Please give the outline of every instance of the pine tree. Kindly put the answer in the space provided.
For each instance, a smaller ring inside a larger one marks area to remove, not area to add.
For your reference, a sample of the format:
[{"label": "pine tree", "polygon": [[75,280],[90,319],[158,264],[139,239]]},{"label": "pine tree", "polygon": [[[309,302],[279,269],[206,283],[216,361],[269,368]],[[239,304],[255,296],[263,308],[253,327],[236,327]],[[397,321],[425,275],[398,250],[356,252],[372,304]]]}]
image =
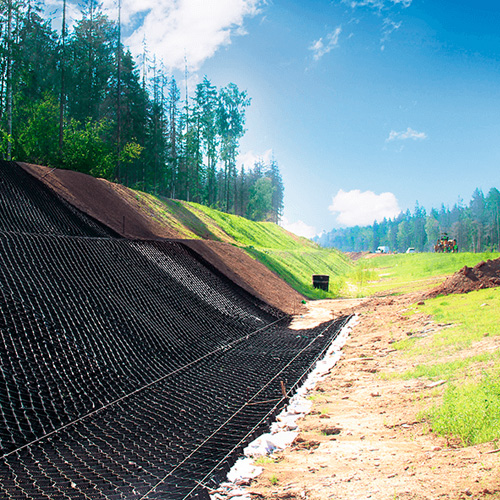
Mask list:
[{"label": "pine tree", "polygon": [[115,119],[116,109],[112,107],[116,99],[106,99],[111,89],[109,84],[113,81],[116,74],[115,64],[116,58],[115,42],[116,38],[115,32],[116,27],[102,12],[94,0],[87,0],[82,18],[77,22],[70,40],[71,64],[70,85],[68,89],[68,105],[71,117],[82,123],[88,120],[99,121],[103,118]]},{"label": "pine tree", "polygon": [[234,207],[234,180],[236,176],[236,159],[239,145],[239,141],[244,134],[245,114],[246,107],[250,106],[250,101],[245,91],[240,92],[238,88],[233,82],[226,87],[219,90],[219,104],[217,121],[218,129],[221,139],[221,150],[220,157],[224,164],[224,180],[223,191],[224,195],[223,208],[226,212],[231,212]]},{"label": "pine tree", "polygon": [[495,188],[491,188],[486,198],[486,207],[488,219],[488,223],[487,224],[489,232],[489,246],[491,250],[500,251],[500,191]]},{"label": "pine tree", "polygon": [[268,175],[271,180],[272,185],[273,189],[272,198],[272,214],[271,221],[277,224],[279,223],[282,217],[284,208],[284,187],[282,178],[279,169],[277,161],[273,157],[271,161],[269,170]]},{"label": "pine tree", "polygon": [[169,113],[168,155],[167,165],[168,165],[167,171],[169,188],[169,196],[172,198],[177,198],[178,190],[179,152],[179,140],[180,122],[180,114],[179,110],[180,94],[175,78],[172,78],[170,81],[168,97],[169,101],[168,105]]},{"label": "pine tree", "polygon": [[217,134],[217,110],[218,102],[217,89],[205,76],[203,82],[197,85],[195,97],[195,109],[199,120],[200,146],[202,154],[206,159],[205,172],[205,190],[201,193],[203,203],[213,206],[217,198],[217,189],[216,176],[218,137]]},{"label": "pine tree", "polygon": [[66,95],[65,94],[65,78],[66,56],[66,0],[63,0],[63,11],[61,33],[60,69],[60,88],[59,111],[59,152],[60,156],[62,158],[64,142],[64,115]]}]

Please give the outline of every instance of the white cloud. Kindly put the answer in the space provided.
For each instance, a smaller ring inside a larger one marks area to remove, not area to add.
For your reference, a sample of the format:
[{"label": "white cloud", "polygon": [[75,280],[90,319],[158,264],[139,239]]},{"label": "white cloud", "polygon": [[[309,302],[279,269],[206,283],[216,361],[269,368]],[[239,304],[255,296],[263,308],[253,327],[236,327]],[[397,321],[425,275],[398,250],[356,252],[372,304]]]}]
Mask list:
[{"label": "white cloud", "polygon": [[418,132],[408,127],[406,131],[398,132],[392,129],[389,135],[385,142],[390,142],[396,140],[406,140],[410,139],[415,140],[424,140],[428,138],[427,134],[424,132]]},{"label": "white cloud", "polygon": [[262,162],[268,165],[271,161],[273,156],[273,149],[269,149],[261,153],[256,153],[253,151],[249,151],[243,154],[239,154],[237,160],[237,166],[239,170],[244,165],[246,170],[253,168],[255,163]]},{"label": "white cloud", "polygon": [[[229,45],[233,36],[246,34],[243,20],[258,14],[268,0],[123,0],[121,13],[122,33],[131,33],[123,42],[137,58],[143,53],[143,42],[145,38],[149,53],[157,56],[168,69],[184,69],[186,58],[190,70],[197,70],[205,60],[213,56],[219,48]],[[45,0],[45,12],[54,19],[54,28],[61,25],[62,12],[60,0]],[[71,26],[75,20],[80,18],[79,2],[72,0],[68,1],[68,25]],[[103,11],[113,20],[117,19],[117,0],[102,0]]]},{"label": "white cloud", "polygon": [[326,39],[325,41],[321,38],[312,43],[309,49],[313,51],[313,56],[314,60],[318,60],[324,55],[328,53],[339,45],[339,37],[343,29],[340,26],[330,33],[326,35]]},{"label": "white cloud", "polygon": [[385,6],[383,0],[343,0],[343,2],[349,5],[354,9],[354,8],[367,6],[379,9],[381,9]]},{"label": "white cloud", "polygon": [[404,9],[410,6],[413,0],[341,0],[352,8],[363,7],[367,6],[375,9],[380,10],[391,7],[395,5],[401,5]]},{"label": "white cloud", "polygon": [[391,0],[393,4],[398,5],[396,4],[401,4],[404,8],[408,8],[412,3],[412,0]]},{"label": "white cloud", "polygon": [[[359,8],[366,7],[372,9],[377,16],[381,17],[387,13],[391,15],[396,15],[403,9],[410,7],[413,0],[340,0],[345,4],[350,6],[353,10]],[[396,22],[386,17],[383,22],[381,40],[380,39],[381,46],[380,47],[383,52],[385,49],[385,44],[390,38],[392,33],[400,28],[402,24],[401,22]]]},{"label": "white cloud", "polygon": [[281,226],[285,229],[295,234],[296,235],[305,237],[311,239],[317,235],[317,231],[315,227],[307,225],[306,223],[301,220],[291,223],[284,217],[281,222]]},{"label": "white cloud", "polygon": [[361,225],[359,226],[371,225],[375,221],[381,221],[385,218],[391,218],[397,216],[401,211],[397,200],[394,194],[389,192],[382,193],[378,195],[371,191],[362,192],[359,190],[353,190],[346,192],[341,189],[333,198],[332,203],[328,208],[333,213],[338,213],[336,220],[340,225],[349,226]]},{"label": "white cloud", "polygon": [[397,30],[401,27],[402,23],[401,21],[397,23],[388,18],[385,18],[383,24],[382,34],[381,41],[381,51],[385,50],[385,43],[389,40],[392,33]]},{"label": "white cloud", "polygon": [[[124,0],[124,9],[127,14],[125,22],[133,22],[135,15],[143,16],[143,20],[125,42],[136,56],[142,52],[143,39],[145,35],[148,49],[161,58],[167,67],[181,69],[185,67],[185,58],[192,70],[198,69],[205,60],[213,56],[219,48],[230,44],[232,36],[245,34],[244,25],[245,18],[257,15],[264,0],[140,0]],[[105,0],[108,4],[115,0]]]}]

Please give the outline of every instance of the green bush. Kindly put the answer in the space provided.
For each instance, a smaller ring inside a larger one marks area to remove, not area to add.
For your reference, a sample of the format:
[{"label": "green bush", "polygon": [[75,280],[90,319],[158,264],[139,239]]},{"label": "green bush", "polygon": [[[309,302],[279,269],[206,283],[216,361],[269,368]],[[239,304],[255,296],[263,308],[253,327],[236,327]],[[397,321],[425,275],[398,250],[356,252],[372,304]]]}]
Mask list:
[{"label": "green bush", "polygon": [[109,143],[105,141],[104,137],[109,131],[110,123],[105,120],[97,122],[88,121],[83,127],[78,121],[72,120],[66,130],[65,134],[63,154],[63,163],[65,168],[103,178],[111,179],[116,163],[116,155]]}]

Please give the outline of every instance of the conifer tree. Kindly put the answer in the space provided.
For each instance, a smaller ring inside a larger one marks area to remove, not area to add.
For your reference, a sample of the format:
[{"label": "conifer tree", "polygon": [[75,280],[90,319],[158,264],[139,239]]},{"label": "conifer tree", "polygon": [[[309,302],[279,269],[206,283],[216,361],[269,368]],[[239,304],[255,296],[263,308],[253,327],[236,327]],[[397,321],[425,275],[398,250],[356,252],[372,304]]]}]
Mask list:
[{"label": "conifer tree", "polygon": [[239,141],[244,134],[245,114],[246,108],[250,105],[250,101],[245,91],[240,91],[234,83],[231,83],[219,91],[218,126],[218,130],[221,140],[221,151],[220,155],[224,165],[224,181],[223,190],[224,196],[223,207],[225,211],[230,212],[234,209],[234,181],[236,174],[236,161],[239,145]]}]

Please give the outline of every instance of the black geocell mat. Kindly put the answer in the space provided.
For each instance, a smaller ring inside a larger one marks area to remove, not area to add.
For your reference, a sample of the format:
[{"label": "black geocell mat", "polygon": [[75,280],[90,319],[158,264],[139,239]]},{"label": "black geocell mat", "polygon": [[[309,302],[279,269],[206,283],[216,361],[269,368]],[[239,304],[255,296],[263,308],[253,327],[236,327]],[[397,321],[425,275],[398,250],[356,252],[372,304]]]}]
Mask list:
[{"label": "black geocell mat", "polygon": [[58,234],[74,236],[118,236],[113,231],[80,211],[61,198],[57,196],[40,181],[26,172],[14,162],[8,162],[0,160],[0,230],[25,233],[44,234]]},{"label": "black geocell mat", "polygon": [[[29,178],[18,184],[15,176],[5,176],[0,184],[0,376],[0,498],[25,499],[167,499],[208,498],[207,489],[218,484],[246,444],[266,428],[277,411],[287,403],[281,392],[281,380],[291,394],[328,347],[348,318],[305,331],[289,330],[288,319],[206,266],[178,242],[161,241],[149,242],[110,238],[98,224],[77,211],[56,203],[52,213],[52,193],[40,191],[45,210],[39,210],[40,201]],[[21,217],[10,214],[20,204],[11,203],[13,190],[23,200]],[[10,220],[18,221],[14,231],[4,231]],[[33,234],[35,225],[50,234]],[[70,236],[61,235],[66,227],[71,227]]]}]

